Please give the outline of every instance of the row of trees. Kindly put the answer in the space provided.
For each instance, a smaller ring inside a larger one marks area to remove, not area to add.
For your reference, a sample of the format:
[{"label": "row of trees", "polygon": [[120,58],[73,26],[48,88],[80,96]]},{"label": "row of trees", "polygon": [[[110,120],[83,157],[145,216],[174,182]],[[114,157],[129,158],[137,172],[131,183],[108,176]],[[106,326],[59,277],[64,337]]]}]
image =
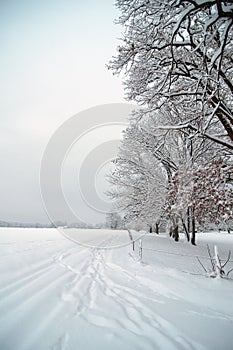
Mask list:
[{"label": "row of trees", "polygon": [[204,1],[192,0],[183,1],[177,0],[118,0],[117,5],[121,12],[119,23],[124,27],[123,43],[118,49],[118,54],[110,63],[109,67],[115,73],[125,73],[124,84],[127,98],[137,102],[141,107],[131,118],[130,124],[125,133],[116,163],[116,168],[109,181],[114,185],[110,195],[116,199],[118,207],[125,213],[126,220],[130,221],[138,219],[147,223],[150,227],[159,225],[165,219],[169,224],[170,235],[179,240],[178,227],[182,225],[189,241],[191,232],[191,243],[195,244],[196,222],[203,225],[210,222],[217,224],[224,222],[228,227],[233,217],[233,197],[232,192],[233,170],[232,164],[233,140],[233,28],[233,1],[213,0]]}]

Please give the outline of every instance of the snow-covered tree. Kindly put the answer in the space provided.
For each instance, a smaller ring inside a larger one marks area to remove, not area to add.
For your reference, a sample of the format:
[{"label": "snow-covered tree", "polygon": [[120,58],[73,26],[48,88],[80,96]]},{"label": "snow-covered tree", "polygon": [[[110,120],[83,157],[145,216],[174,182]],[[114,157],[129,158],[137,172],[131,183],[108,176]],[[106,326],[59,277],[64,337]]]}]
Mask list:
[{"label": "snow-covered tree", "polygon": [[195,171],[193,173],[194,182],[192,199],[195,210],[195,214],[197,221],[201,224],[211,222],[218,225],[224,222],[226,225],[233,220],[233,165],[221,159],[218,159],[201,167]]},{"label": "snow-covered tree", "polygon": [[[128,199],[123,201],[126,206],[128,215],[134,217],[145,216],[143,209],[157,206],[149,198],[157,188],[158,181],[150,181],[149,171],[156,180],[156,176],[151,169],[154,163],[166,179],[166,189],[163,194],[166,198],[160,199],[163,215],[166,211],[174,237],[178,241],[178,228],[180,219],[189,239],[190,228],[192,233],[191,243],[195,244],[196,219],[199,219],[197,200],[199,204],[197,184],[204,185],[202,164],[210,164],[214,167],[213,159],[231,154],[233,149],[233,69],[232,65],[233,43],[233,4],[231,0],[181,0],[117,0],[116,4],[122,13],[118,22],[124,26],[123,44],[118,48],[118,54],[111,62],[109,67],[116,73],[125,72],[125,88],[127,99],[136,101],[142,107],[132,118],[135,122],[134,127],[130,126],[118,159],[118,167],[112,182],[119,185],[117,196]],[[228,211],[229,205],[225,205],[220,217],[230,217]],[[230,190],[221,184],[221,197]],[[206,186],[206,196],[212,195]],[[211,207],[206,205],[206,210],[211,212]],[[147,215],[154,211],[146,209]]]},{"label": "snow-covered tree", "polygon": [[[183,133],[178,129],[174,129],[170,130],[165,128],[157,128],[163,117],[162,112],[152,116],[148,116],[139,122],[143,131],[140,137],[141,142],[155,157],[161,164],[166,171],[167,190],[163,217],[166,218],[170,234],[175,240],[179,240],[179,224],[180,222],[189,241],[191,233],[191,243],[195,245],[195,235],[196,231],[195,218],[193,211],[193,207],[189,205],[190,203],[189,198],[192,193],[192,174],[201,164],[213,161],[216,156],[222,156],[222,150],[220,145],[216,145],[213,141],[206,139],[202,140],[187,131]],[[172,116],[168,116],[168,122],[171,122]],[[178,186],[174,193],[174,187]]]},{"label": "snow-covered tree", "polygon": [[[211,223],[218,225],[222,223],[225,223],[227,227],[233,219],[233,167],[230,162],[222,159],[216,159],[195,169],[186,168],[180,169],[175,174],[170,185],[170,189],[168,192],[165,208],[168,215],[172,215],[179,218],[183,221],[189,210],[191,219],[191,220],[196,221],[201,225]],[[192,239],[192,243],[195,244],[195,224]],[[185,230],[189,231],[186,227]]]},{"label": "snow-covered tree", "polygon": [[117,202],[118,209],[123,211],[125,216],[126,221],[139,220],[147,224],[150,228],[157,227],[159,222],[166,220],[169,232],[174,239],[178,241],[179,237],[179,223],[181,223],[189,241],[191,235],[191,243],[195,245],[195,219],[191,202],[192,191],[193,187],[192,183],[193,171],[198,168],[201,164],[212,161],[218,153],[221,155],[221,149],[217,147],[213,142],[207,139],[201,141],[199,138],[191,137],[189,133],[182,133],[178,130],[157,129],[157,125],[161,122],[162,115],[154,114],[140,120],[131,116],[131,122],[125,133],[118,157],[115,162],[116,168],[110,178],[110,182],[113,186],[110,194]]},{"label": "snow-covered tree", "polygon": [[106,227],[112,229],[112,230],[121,229],[124,227],[122,220],[121,214],[120,216],[118,213],[108,213],[106,216]]},{"label": "snow-covered tree", "polygon": [[116,73],[124,71],[126,76],[125,87],[127,98],[145,106],[144,112],[163,109],[164,119],[169,112],[175,119],[175,123],[167,126],[191,133],[203,138],[207,138],[231,150],[233,149],[233,114],[232,110],[233,102],[233,58],[233,5],[232,0],[181,0],[117,0],[116,4],[122,13],[118,22],[124,26],[123,44],[118,48],[118,54],[110,64],[110,68]]},{"label": "snow-covered tree", "polygon": [[165,172],[162,168],[161,164],[153,153],[148,142],[144,143],[143,131],[138,124],[132,123],[125,132],[118,156],[115,162],[116,168],[109,178],[110,183],[113,185],[112,190],[108,194],[116,200],[116,206],[124,213],[125,219],[128,223],[134,220],[139,220],[147,224],[151,228],[157,225],[162,217],[166,188],[166,179]]},{"label": "snow-covered tree", "polygon": [[[179,220],[181,221],[188,240],[190,240],[190,224],[191,218],[194,219],[192,216],[192,204],[193,182],[193,178],[192,169],[189,164],[181,166],[177,172],[175,172],[169,184],[169,188],[166,199],[165,207],[165,211],[168,218],[172,221],[173,227],[174,237],[177,242],[179,238],[178,229]],[[192,244],[195,244],[195,223],[193,220],[192,225],[192,238],[191,240]],[[186,225],[186,218],[188,222],[188,225]]]}]

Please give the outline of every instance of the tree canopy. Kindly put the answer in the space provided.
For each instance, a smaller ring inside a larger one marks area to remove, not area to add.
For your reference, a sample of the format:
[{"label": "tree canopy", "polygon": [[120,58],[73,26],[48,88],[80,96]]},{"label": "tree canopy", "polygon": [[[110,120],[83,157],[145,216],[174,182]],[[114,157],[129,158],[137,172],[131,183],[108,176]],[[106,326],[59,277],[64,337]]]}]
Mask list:
[{"label": "tree canopy", "polygon": [[129,127],[126,131],[116,163],[116,170],[111,178],[112,183],[118,187],[111,194],[119,200],[120,207],[124,210],[129,220],[139,216],[150,224],[157,221],[162,217],[170,222],[176,238],[180,220],[189,239],[190,226],[192,234],[191,243],[195,244],[196,221],[202,224],[212,221],[218,225],[223,222],[227,225],[233,220],[232,193],[233,171],[232,164],[233,152],[233,0],[117,0],[116,4],[121,13],[117,22],[123,26],[124,30],[121,44],[118,48],[118,54],[110,61],[109,68],[116,74],[124,73],[124,85],[127,99],[137,102],[141,107],[131,118]]},{"label": "tree canopy", "polygon": [[[110,67],[116,73],[124,71],[126,76],[125,83],[126,95],[129,100],[133,100],[146,107],[147,111],[163,110],[168,113],[172,113],[180,121],[167,126],[171,127],[175,125],[181,130],[188,129],[200,137],[208,138],[232,150],[233,146],[233,41],[233,4],[231,0],[189,0],[185,1],[179,0],[117,0],[116,4],[122,14],[117,22],[124,26],[123,44],[118,47],[118,55],[110,62]],[[166,118],[163,123],[166,125]]]}]

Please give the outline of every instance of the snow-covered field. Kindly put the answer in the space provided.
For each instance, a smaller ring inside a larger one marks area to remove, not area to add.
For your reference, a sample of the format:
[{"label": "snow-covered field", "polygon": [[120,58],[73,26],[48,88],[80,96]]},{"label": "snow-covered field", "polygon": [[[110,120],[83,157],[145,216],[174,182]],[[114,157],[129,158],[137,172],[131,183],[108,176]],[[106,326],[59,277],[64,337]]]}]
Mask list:
[{"label": "snow-covered field", "polygon": [[[103,349],[120,350],[190,349],[233,350],[233,280],[207,278],[203,273],[202,267],[194,256],[199,254],[204,265],[208,267],[206,243],[210,244],[211,249],[217,243],[220,255],[225,258],[230,248],[233,252],[233,235],[221,234],[199,234],[196,248],[185,242],[176,243],[164,236],[147,235],[143,239],[143,253],[142,262],[138,262],[138,241],[133,254],[131,245],[115,249],[103,249],[89,248],[75,244],[65,238],[55,229],[22,229],[0,228],[0,350],[90,350]],[[81,230],[76,235],[86,235],[86,243],[105,245],[115,245],[123,243],[129,239],[127,231]],[[231,261],[229,268],[233,266]]]}]

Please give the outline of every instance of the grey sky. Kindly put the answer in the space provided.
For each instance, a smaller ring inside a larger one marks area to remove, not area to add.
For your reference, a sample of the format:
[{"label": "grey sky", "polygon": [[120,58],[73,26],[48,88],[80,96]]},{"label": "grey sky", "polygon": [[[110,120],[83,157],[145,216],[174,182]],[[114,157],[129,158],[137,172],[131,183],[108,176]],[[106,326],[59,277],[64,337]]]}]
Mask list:
[{"label": "grey sky", "polygon": [[28,222],[47,222],[47,217],[43,208],[40,195],[39,180],[40,162],[45,148],[52,134],[62,123],[73,115],[85,109],[96,105],[115,102],[123,102],[123,89],[119,79],[113,76],[105,67],[115,50],[117,43],[116,37],[120,37],[120,28],[113,23],[118,14],[113,1],[107,0],[96,1],[66,0],[44,0],[40,1],[32,0],[2,0],[0,4],[0,41],[1,45],[0,68],[1,72],[0,113],[0,155],[1,159],[0,206],[0,220]]}]

